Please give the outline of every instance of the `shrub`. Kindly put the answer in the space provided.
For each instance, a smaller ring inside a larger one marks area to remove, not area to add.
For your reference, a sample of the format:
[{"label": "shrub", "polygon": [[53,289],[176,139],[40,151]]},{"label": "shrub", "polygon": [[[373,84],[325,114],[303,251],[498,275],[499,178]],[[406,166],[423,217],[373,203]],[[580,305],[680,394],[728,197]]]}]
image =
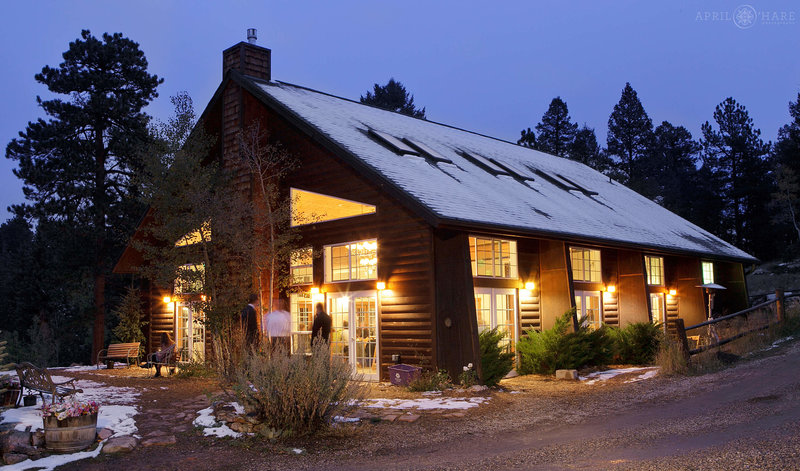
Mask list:
[{"label": "shrub", "polygon": [[246,346],[245,336],[238,322],[234,322],[231,318],[227,317],[225,321],[220,322],[220,326],[218,331],[214,332],[212,341],[213,349],[211,361],[211,365],[215,372],[224,390],[234,384],[237,380],[241,371],[244,367]]},{"label": "shrub", "polygon": [[437,371],[423,371],[418,378],[414,379],[408,386],[409,391],[415,392],[424,391],[439,391],[449,389],[452,385],[451,380],[446,370],[439,370]]},{"label": "shrub", "polygon": [[473,365],[474,364],[470,363],[462,368],[464,369],[460,374],[458,379],[460,385],[464,388],[468,388],[476,384],[478,379],[476,371],[473,369]]},{"label": "shrub", "polygon": [[540,332],[530,329],[526,332],[526,336],[517,343],[520,356],[520,365],[518,370],[519,374],[552,374],[558,369],[576,369],[586,366],[599,366],[607,364],[612,360],[614,351],[614,342],[606,327],[593,330],[584,325],[580,326],[576,332],[568,332],[575,312],[573,307],[557,319],[553,328]]},{"label": "shrub", "polygon": [[614,356],[613,360],[617,363],[641,365],[647,365],[652,364],[658,352],[663,339],[662,324],[655,324],[648,322],[630,323],[624,329],[612,328],[608,328],[607,332],[614,342]]},{"label": "shrub", "polygon": [[331,357],[327,345],[321,341],[312,347],[312,355],[290,355],[279,349],[271,353],[266,349],[252,348],[245,352],[242,367],[234,376],[233,392],[240,403],[263,424],[262,429],[276,436],[302,436],[312,434],[328,427],[335,416],[340,415],[363,397],[362,386],[353,380],[351,367],[345,360]]},{"label": "shrub", "polygon": [[499,344],[504,335],[495,328],[494,329],[482,331],[479,335],[479,342],[481,353],[481,381],[483,385],[490,387],[497,385],[501,379],[507,375],[513,367],[514,357],[514,353],[503,351]]}]

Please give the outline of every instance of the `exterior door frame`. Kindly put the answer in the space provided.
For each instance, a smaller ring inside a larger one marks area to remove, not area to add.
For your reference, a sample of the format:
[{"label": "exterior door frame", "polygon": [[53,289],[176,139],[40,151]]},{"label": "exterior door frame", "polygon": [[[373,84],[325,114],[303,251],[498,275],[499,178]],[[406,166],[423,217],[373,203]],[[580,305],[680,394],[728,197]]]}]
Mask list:
[{"label": "exterior door frame", "polygon": [[517,289],[509,288],[500,288],[474,287],[474,295],[485,294],[490,294],[490,328],[497,325],[497,295],[509,295],[514,296],[514,302],[510,304],[513,309],[511,316],[513,323],[513,332],[511,332],[510,340],[512,345],[512,351],[516,351],[515,347],[519,337],[519,297]]},{"label": "exterior door frame", "polygon": [[[176,347],[181,349],[176,351],[178,360],[182,362],[187,362],[195,360],[201,361],[205,361],[206,335],[205,326],[202,321],[203,316],[195,316],[196,311],[191,302],[186,302],[176,301],[174,304],[174,332]],[[179,323],[182,313],[183,308],[188,309],[186,332],[186,341],[181,337],[182,329]],[[195,345],[196,340],[195,331],[196,328],[200,329],[199,343],[203,346],[200,348],[201,358],[196,358],[197,349]],[[199,327],[195,327],[196,323]]]},{"label": "exterior door frame", "polygon": [[[354,373],[362,375],[364,380],[379,380],[380,370],[379,302],[380,298],[377,290],[367,290],[363,291],[343,292],[326,292],[327,309],[332,318],[335,316],[334,303],[343,298],[347,298],[347,315],[348,327],[346,331],[341,327],[336,325],[336,320],[332,319],[333,323],[331,337],[331,347],[335,349],[335,343],[342,343],[347,350],[347,355],[336,355],[341,357],[345,357],[352,368]],[[373,342],[360,342],[359,330],[364,328],[357,325],[357,319],[355,302],[356,298],[371,298],[374,302],[375,307],[374,316],[374,351],[368,352]],[[372,368],[374,373],[359,372],[358,358],[366,359],[373,358],[374,364]],[[339,334],[348,336],[345,340],[334,340],[337,329]],[[371,355],[359,356],[358,354],[362,349]]]}]

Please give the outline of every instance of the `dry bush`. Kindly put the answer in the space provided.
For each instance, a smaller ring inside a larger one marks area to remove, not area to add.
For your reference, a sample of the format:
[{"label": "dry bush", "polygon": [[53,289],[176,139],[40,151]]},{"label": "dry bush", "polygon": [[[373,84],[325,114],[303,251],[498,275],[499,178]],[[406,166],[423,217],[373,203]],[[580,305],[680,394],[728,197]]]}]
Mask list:
[{"label": "dry bush", "polygon": [[244,365],[246,345],[245,336],[243,330],[239,324],[231,320],[226,320],[222,324],[219,332],[213,334],[213,349],[211,361],[211,365],[218,377],[223,388],[224,389],[235,383]]},{"label": "dry bush", "polygon": [[654,362],[659,368],[659,374],[667,376],[678,375],[683,375],[687,373],[688,369],[687,359],[680,345],[670,340],[665,340],[660,343],[659,349],[655,356]]},{"label": "dry bush", "polygon": [[279,349],[272,353],[267,349],[251,349],[245,353],[241,369],[236,373],[232,391],[239,402],[266,427],[263,431],[270,436],[309,435],[325,429],[331,424],[334,417],[345,413],[364,397],[363,387],[353,376],[351,367],[344,359],[331,358],[327,345],[321,342],[313,346],[311,356],[299,355],[290,355]]}]

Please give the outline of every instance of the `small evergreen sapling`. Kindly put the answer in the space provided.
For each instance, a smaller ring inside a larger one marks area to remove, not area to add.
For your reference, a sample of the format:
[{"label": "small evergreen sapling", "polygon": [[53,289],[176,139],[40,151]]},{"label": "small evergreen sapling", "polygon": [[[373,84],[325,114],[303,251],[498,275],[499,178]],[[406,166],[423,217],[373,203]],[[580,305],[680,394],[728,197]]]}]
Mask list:
[{"label": "small evergreen sapling", "polygon": [[514,353],[503,351],[499,344],[504,335],[495,328],[490,330],[486,330],[480,333],[479,337],[479,341],[481,352],[481,358],[482,374],[481,381],[485,386],[490,387],[497,385],[501,379],[507,375],[513,367]]},{"label": "small evergreen sapling", "polygon": [[[120,304],[114,313],[119,320],[118,324],[113,330],[114,337],[121,342],[128,343],[138,342],[145,343],[145,337],[142,328],[148,323],[142,320],[143,314],[141,297],[139,291],[134,288],[128,288]],[[143,353],[144,346],[140,344],[140,354]]]}]

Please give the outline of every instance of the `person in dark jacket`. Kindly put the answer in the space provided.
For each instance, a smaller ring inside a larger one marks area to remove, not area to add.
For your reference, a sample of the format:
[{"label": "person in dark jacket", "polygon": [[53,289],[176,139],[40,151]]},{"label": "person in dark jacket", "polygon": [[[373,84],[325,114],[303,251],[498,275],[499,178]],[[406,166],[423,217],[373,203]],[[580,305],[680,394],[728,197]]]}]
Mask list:
[{"label": "person in dark jacket", "polygon": [[249,346],[255,346],[259,339],[258,317],[257,312],[260,305],[258,294],[250,294],[248,301],[249,304],[242,310],[240,320],[245,336],[246,344]]},{"label": "person in dark jacket", "polygon": [[323,340],[326,344],[329,343],[332,321],[331,317],[325,312],[323,303],[318,302],[315,307],[315,314],[312,329],[312,347],[319,339]]}]

